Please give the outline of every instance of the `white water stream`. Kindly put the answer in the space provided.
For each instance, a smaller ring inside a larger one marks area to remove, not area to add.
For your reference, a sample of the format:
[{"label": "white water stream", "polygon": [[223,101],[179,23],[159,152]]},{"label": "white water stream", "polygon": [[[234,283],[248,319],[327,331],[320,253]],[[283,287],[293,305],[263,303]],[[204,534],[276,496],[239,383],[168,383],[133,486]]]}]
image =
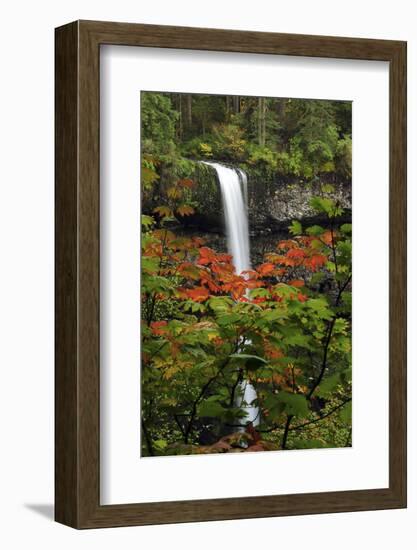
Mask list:
[{"label": "white water stream", "polygon": [[[219,180],[224,211],[228,251],[232,255],[236,273],[240,274],[251,268],[250,259],[248,215],[247,210],[247,175],[240,169],[235,169],[213,162],[203,162],[215,169]],[[245,411],[248,415],[242,420],[243,424],[251,421],[254,427],[260,423],[260,414],[259,408],[251,404],[257,397],[255,389],[249,381],[245,380],[240,383],[240,394],[235,401],[235,405]]]}]

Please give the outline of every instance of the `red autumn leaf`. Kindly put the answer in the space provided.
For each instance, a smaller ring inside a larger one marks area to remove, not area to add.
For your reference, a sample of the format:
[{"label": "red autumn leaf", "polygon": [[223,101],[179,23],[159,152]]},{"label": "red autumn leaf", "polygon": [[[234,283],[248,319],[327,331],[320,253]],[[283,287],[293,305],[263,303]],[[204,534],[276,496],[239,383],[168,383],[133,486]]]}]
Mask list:
[{"label": "red autumn leaf", "polygon": [[188,205],[182,205],[177,208],[177,213],[181,215],[182,216],[188,216],[194,214],[194,208]]},{"label": "red autumn leaf", "polygon": [[283,357],[283,353],[280,348],[275,347],[269,343],[265,343],[265,355],[270,359],[278,359],[282,357]]},{"label": "red autumn leaf", "polygon": [[291,249],[286,253],[287,258],[294,259],[302,259],[306,257],[306,255],[305,251],[299,248],[294,248],[296,249]]},{"label": "red autumn leaf", "polygon": [[266,301],[266,297],[257,297],[253,299],[252,298],[252,303],[257,304],[258,304],[262,303]]},{"label": "red autumn leaf", "polygon": [[199,249],[199,253],[200,257],[197,262],[200,265],[207,265],[211,263],[216,260],[216,255],[213,250],[207,247],[202,247]]},{"label": "red autumn leaf", "polygon": [[154,208],[153,212],[158,214],[161,217],[172,217],[172,212],[170,208],[166,206],[159,206],[155,208]]},{"label": "red autumn leaf", "polygon": [[251,440],[248,443],[249,446],[253,445],[259,442],[261,438],[259,432],[257,432],[252,423],[249,423],[246,427],[246,433],[247,433],[251,436]]},{"label": "red autumn leaf", "polygon": [[216,263],[211,266],[211,271],[219,275],[219,278],[223,277],[227,278],[229,274],[233,274],[234,270],[233,265],[228,263]]},{"label": "red autumn leaf", "polygon": [[277,244],[277,248],[280,249],[290,249],[298,247],[298,243],[294,240],[282,240]]},{"label": "red autumn leaf", "polygon": [[221,287],[214,281],[209,272],[202,272],[200,276],[200,281],[202,285],[205,285],[211,290],[209,291],[213,292],[217,293],[221,291]]},{"label": "red autumn leaf", "polygon": [[218,336],[217,336],[212,340],[212,344],[217,347],[218,347],[224,344],[224,340]]},{"label": "red autumn leaf", "polygon": [[199,302],[205,301],[209,296],[210,295],[209,290],[203,287],[196,287],[192,289],[186,289],[185,291],[186,295],[194,301]]},{"label": "red autumn leaf", "polygon": [[259,280],[250,279],[246,281],[246,285],[247,289],[254,289],[259,288],[264,286],[264,282]]},{"label": "red autumn leaf", "polygon": [[275,265],[271,263],[263,263],[265,264],[261,264],[257,269],[258,273],[259,273],[263,276],[267,275],[273,272],[275,268]]},{"label": "red autumn leaf", "polygon": [[298,238],[297,236],[297,240],[299,244],[300,245],[304,245],[302,246],[308,247],[310,246],[312,242],[316,240],[316,237],[312,236],[299,236]]},{"label": "red autumn leaf", "polygon": [[304,302],[308,300],[308,296],[304,295],[306,294],[298,293],[297,297],[300,302]]},{"label": "red autumn leaf", "polygon": [[150,326],[151,326],[152,333],[157,336],[161,336],[161,335],[165,334],[166,330],[165,328],[167,325],[167,321],[154,321],[156,322],[152,322]]},{"label": "red autumn leaf", "polygon": [[183,187],[190,188],[192,188],[194,185],[194,181],[188,178],[185,178],[183,179],[178,180],[177,184]]},{"label": "red autumn leaf", "polygon": [[327,230],[321,237],[321,239],[325,244],[330,245],[332,244],[333,240],[333,235],[332,231]]},{"label": "red autumn leaf", "polygon": [[305,284],[304,280],[300,279],[296,279],[289,282],[288,284],[294,287],[299,288],[303,287]]},{"label": "red autumn leaf", "polygon": [[228,254],[219,254],[207,247],[199,247],[199,252],[200,258],[196,261],[200,265],[204,265],[222,263],[231,263],[232,256]]},{"label": "red autumn leaf", "polygon": [[215,260],[216,262],[227,263],[231,263],[232,261],[232,255],[228,254],[223,254],[219,253],[221,254],[215,254]]},{"label": "red autumn leaf", "polygon": [[310,257],[308,261],[309,262],[306,262],[311,268],[314,271],[319,267],[323,266],[327,261],[327,257],[323,255],[317,254],[316,254]]}]

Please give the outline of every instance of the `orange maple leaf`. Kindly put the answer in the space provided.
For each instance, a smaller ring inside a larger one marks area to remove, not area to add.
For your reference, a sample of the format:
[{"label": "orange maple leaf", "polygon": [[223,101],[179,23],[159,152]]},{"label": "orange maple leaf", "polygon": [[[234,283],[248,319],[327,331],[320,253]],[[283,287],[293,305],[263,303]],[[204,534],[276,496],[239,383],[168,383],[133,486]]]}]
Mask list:
[{"label": "orange maple leaf", "polygon": [[313,271],[316,271],[318,267],[320,267],[324,265],[327,261],[327,257],[323,255],[319,254],[315,254],[305,262]]},{"label": "orange maple leaf", "polygon": [[299,288],[303,287],[305,284],[304,280],[300,279],[295,279],[297,280],[293,280],[288,283],[289,285],[294,287]]},{"label": "orange maple leaf", "polygon": [[166,206],[159,206],[155,208],[154,208],[153,212],[158,214],[161,217],[170,217],[172,216],[172,212],[170,208]]},{"label": "orange maple leaf", "polygon": [[275,265],[271,263],[265,263],[258,266],[257,271],[259,271],[257,272],[263,276],[267,275],[273,272],[275,268]]},{"label": "orange maple leaf", "polygon": [[166,331],[167,321],[155,321],[153,322],[152,322],[150,326],[151,326],[152,333],[157,336],[161,336],[161,335],[165,334]]},{"label": "orange maple leaf", "polygon": [[294,259],[302,259],[306,257],[306,255],[305,251],[299,248],[293,248],[295,249],[291,249],[286,253],[287,258]]},{"label": "orange maple leaf", "polygon": [[195,185],[194,184],[193,180],[192,180],[188,178],[186,178],[178,180],[178,185],[180,185],[184,187],[191,188]]},{"label": "orange maple leaf", "polygon": [[188,205],[182,205],[177,208],[177,213],[181,215],[182,216],[188,216],[194,214],[194,208]]},{"label": "orange maple leaf", "polygon": [[210,294],[207,288],[203,287],[196,287],[192,289],[186,289],[185,291],[186,295],[194,301],[198,302],[202,302],[206,300],[209,296]]}]

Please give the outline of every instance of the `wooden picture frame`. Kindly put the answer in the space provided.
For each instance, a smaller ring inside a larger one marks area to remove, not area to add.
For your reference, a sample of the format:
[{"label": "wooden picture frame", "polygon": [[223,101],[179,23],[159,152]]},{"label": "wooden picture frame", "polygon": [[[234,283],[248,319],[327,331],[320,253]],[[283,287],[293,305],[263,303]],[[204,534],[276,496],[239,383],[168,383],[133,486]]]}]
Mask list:
[{"label": "wooden picture frame", "polygon": [[[56,480],[55,520],[78,529],[183,522],[400,508],[406,507],[406,42],[331,37],[86,21],[77,21],[56,29],[56,369],[55,448]],[[100,505],[99,490],[100,403],[99,308],[99,67],[100,46],[106,44],[297,56],[384,61],[389,62],[390,99],[389,162],[390,237],[389,249],[389,488],[317,493],[116,505]]]}]

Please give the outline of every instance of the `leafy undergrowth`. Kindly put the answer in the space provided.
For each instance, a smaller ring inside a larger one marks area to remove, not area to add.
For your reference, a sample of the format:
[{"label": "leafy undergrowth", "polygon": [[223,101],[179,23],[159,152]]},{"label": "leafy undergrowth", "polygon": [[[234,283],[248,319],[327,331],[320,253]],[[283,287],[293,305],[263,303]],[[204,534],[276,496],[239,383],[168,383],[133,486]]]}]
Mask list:
[{"label": "leafy undergrowth", "polygon": [[[315,197],[310,205],[329,219],[326,227],[316,226],[304,228],[295,220],[290,228],[291,238],[277,242],[274,249],[265,254],[264,261],[253,269],[236,275],[231,256],[206,247],[202,239],[179,236],[169,229],[169,222],[175,217],[183,217],[193,213],[193,206],[183,201],[194,182],[180,179],[170,190],[171,204],[155,208],[154,216],[142,216],[142,419],[142,456],[263,451],[297,448],[335,447],[349,445],[351,433],[351,227],[348,223],[336,228],[335,219],[342,211],[330,197]],[[260,424],[255,428],[245,421],[246,413],[235,404],[243,397],[240,383],[249,380],[258,392],[255,402],[242,404],[258,406],[260,413]]]}]

